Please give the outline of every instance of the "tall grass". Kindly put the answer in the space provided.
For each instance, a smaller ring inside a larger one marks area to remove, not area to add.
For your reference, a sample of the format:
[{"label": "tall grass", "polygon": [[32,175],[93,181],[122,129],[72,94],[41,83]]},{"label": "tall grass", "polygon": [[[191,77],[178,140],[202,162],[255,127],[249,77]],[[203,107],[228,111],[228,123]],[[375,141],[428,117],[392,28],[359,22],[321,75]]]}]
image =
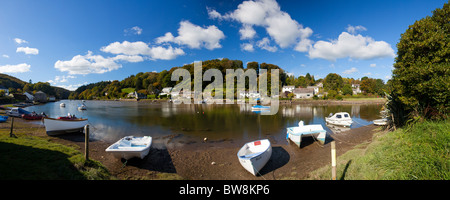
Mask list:
[{"label": "tall grass", "polygon": [[[338,160],[338,167],[337,169],[338,179],[377,180],[450,180],[450,123],[446,121],[435,122],[425,121],[391,132],[375,134],[373,142],[369,144],[363,144],[337,158]],[[331,179],[330,167],[326,166],[310,174],[312,179]]]}]

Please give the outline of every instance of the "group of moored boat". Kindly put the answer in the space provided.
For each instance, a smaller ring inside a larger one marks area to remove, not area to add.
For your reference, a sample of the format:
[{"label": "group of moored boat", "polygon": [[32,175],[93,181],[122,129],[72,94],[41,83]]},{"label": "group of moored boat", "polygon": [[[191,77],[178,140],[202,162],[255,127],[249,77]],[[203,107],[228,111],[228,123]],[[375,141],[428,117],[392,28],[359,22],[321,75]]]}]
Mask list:
[{"label": "group of moored boat", "polygon": [[[244,169],[256,176],[259,172],[267,163],[270,159],[272,154],[272,147],[269,139],[261,139],[244,144],[237,153],[238,160]],[[148,155],[152,142],[152,136],[146,136],[139,137],[133,136],[126,136],[108,147],[105,151],[120,159],[122,158],[127,160],[134,157],[143,158]],[[68,116],[64,116],[56,118],[52,118],[42,115],[43,120],[47,134],[51,136],[63,134],[69,132],[81,131],[88,123],[88,119],[77,118],[69,113]],[[286,139],[294,142],[299,148],[303,137],[313,137],[322,144],[325,144],[326,131],[321,124],[316,124],[304,125],[304,121],[300,121],[296,127],[287,127]],[[326,123],[339,126],[348,127],[352,125],[353,121],[349,113],[345,112],[340,112],[332,114],[325,118]],[[13,108],[6,113],[11,116],[21,116],[26,119],[24,116],[38,115],[24,110],[20,108]],[[375,125],[386,125],[388,119],[385,118],[373,121]],[[270,109],[270,107],[258,105],[251,110],[263,110]],[[8,116],[0,116],[0,122],[8,120]],[[86,109],[84,103],[78,109]],[[63,102],[59,106],[64,107]]]}]

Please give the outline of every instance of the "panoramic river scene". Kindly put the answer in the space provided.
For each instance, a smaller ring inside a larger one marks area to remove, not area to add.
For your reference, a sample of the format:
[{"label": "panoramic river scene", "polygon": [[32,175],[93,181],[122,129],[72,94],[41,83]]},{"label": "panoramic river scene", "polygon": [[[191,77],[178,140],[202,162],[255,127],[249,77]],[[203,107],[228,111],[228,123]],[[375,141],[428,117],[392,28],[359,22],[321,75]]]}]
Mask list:
[{"label": "panoramic river scene", "polygon": [[[286,142],[286,127],[298,126],[298,122],[302,120],[306,124],[322,124],[330,135],[340,131],[372,124],[372,120],[379,119],[382,103],[363,105],[310,105],[290,104],[280,105],[278,113],[274,115],[262,115],[251,110],[252,104],[233,104],[229,105],[225,104],[187,104],[176,104],[168,102],[153,103],[109,101],[85,101],[86,110],[77,110],[78,106],[82,104],[82,100],[64,100],[25,108],[27,111],[39,113],[43,112],[52,118],[69,114],[88,119],[91,130],[92,138],[113,142],[127,135],[161,137],[173,135],[179,137],[174,142],[188,143],[193,141],[201,142],[205,137],[212,140],[232,140],[238,142],[254,140],[271,136],[279,142]],[[337,127],[332,125],[326,126],[325,117],[335,112],[348,112],[352,117],[355,123],[350,127]],[[65,107],[60,107],[60,103],[65,103]]]},{"label": "panoramic river scene", "polygon": [[[380,188],[358,183],[350,185],[333,183],[346,180],[450,180],[450,0],[316,0],[312,1],[260,0],[190,0],[144,1],[76,0],[14,1],[0,0],[0,180],[7,186],[2,191],[19,188],[31,188],[43,191],[71,188],[79,195],[97,188],[97,184],[108,187],[101,194],[124,194],[130,196],[137,192],[152,198],[159,196],[170,199],[232,198],[261,199],[281,199],[283,195],[306,195],[305,190],[317,193],[339,194],[350,190],[364,194],[413,193],[410,191],[428,191],[423,182],[397,187],[385,182],[376,182]],[[69,182],[79,188],[53,181],[40,184],[33,180],[82,180]],[[408,191],[396,191],[405,187]]]}]

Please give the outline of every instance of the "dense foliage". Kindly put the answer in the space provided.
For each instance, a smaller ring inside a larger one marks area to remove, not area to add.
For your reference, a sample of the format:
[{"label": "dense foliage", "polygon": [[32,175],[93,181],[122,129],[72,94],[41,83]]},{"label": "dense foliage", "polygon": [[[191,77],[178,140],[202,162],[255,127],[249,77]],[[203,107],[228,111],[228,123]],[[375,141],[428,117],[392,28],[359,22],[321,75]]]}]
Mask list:
[{"label": "dense foliage", "polygon": [[411,119],[427,118],[431,119],[440,118],[446,118],[449,112],[450,100],[449,90],[450,85],[450,6],[447,2],[442,9],[439,8],[434,11],[432,17],[428,16],[416,22],[407,29],[402,35],[397,47],[398,51],[394,66],[390,96],[395,99],[391,102],[397,102],[396,107],[402,107],[401,113],[393,113],[397,119],[396,125],[401,125]]},{"label": "dense foliage", "polygon": [[[304,76],[300,76],[296,77],[285,73],[283,69],[278,66],[273,64],[253,62],[248,62],[245,69],[241,60],[232,60],[225,58],[220,60],[218,59],[202,61],[202,74],[209,69],[218,69],[225,77],[227,69],[244,69],[242,70],[253,69],[256,71],[259,81],[259,73],[262,68],[267,70],[268,95],[271,91],[271,69],[279,69],[279,76],[280,91],[282,86],[291,85],[304,88],[315,85],[324,81],[325,91],[331,90],[331,94],[326,98],[339,98],[343,95],[352,96],[352,84],[362,84],[361,87],[370,92],[364,92],[364,94],[384,95],[384,82],[380,79],[375,79],[364,77],[360,80],[356,80],[352,78],[343,78],[337,74],[329,74],[325,80],[319,79],[317,80],[308,73]],[[194,63],[178,67],[174,67],[169,70],[164,70],[160,72],[141,72],[135,75],[130,76],[121,81],[103,81],[82,86],[70,94],[70,99],[110,99],[127,98],[127,94],[131,91],[136,91],[139,93],[145,94],[152,98],[157,98],[164,87],[173,87],[181,81],[171,81],[171,76],[173,71],[180,68],[188,70],[191,75],[191,86],[194,86]],[[202,89],[214,81],[214,78],[210,81],[202,81]],[[246,80],[246,88],[248,89],[249,80]],[[375,83],[364,85],[363,80],[369,83]],[[223,92],[226,93],[225,82]],[[235,89],[237,79],[235,77]],[[227,79],[224,77],[223,82]],[[234,93],[236,96],[236,89]]]}]

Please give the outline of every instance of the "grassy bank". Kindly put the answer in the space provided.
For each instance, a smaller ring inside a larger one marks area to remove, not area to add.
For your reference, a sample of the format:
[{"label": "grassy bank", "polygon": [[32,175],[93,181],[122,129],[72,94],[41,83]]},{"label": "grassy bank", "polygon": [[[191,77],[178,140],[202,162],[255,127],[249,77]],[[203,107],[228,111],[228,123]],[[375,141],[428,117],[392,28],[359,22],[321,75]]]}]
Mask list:
[{"label": "grassy bank", "polygon": [[[450,123],[446,121],[436,122],[430,122],[426,121],[409,127],[397,130],[393,132],[382,133],[382,132],[375,134],[372,142],[359,145],[353,149],[338,157],[337,175],[337,179],[346,180],[438,180],[442,179],[450,181],[450,135],[448,130],[450,130]],[[330,166],[326,166],[311,173],[311,179],[331,179]]]},{"label": "grassy bank", "polygon": [[44,138],[15,133],[18,137],[9,137],[9,132],[7,133],[3,129],[0,133],[0,180],[8,179],[43,180],[86,180],[109,179],[110,176],[106,168],[99,162],[91,160],[85,161],[83,154],[74,148],[60,144],[52,142]]}]

